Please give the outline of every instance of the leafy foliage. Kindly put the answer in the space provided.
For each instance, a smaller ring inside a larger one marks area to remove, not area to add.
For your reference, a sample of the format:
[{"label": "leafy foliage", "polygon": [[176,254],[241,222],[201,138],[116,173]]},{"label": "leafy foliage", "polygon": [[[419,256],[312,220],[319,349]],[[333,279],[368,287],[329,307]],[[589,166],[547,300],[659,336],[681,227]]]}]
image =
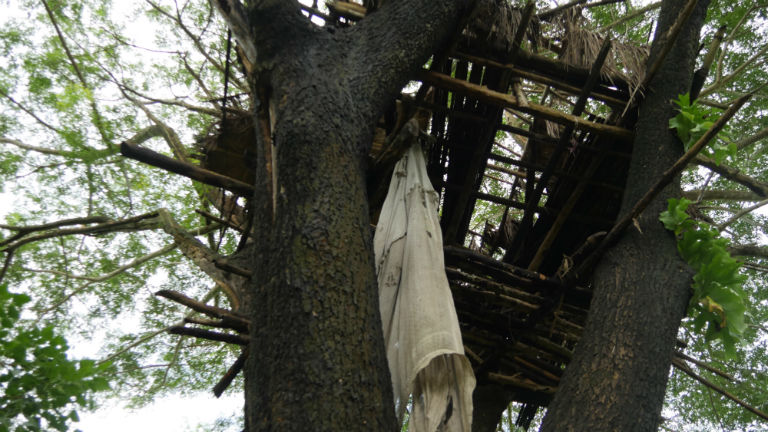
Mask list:
[{"label": "leafy foliage", "polygon": [[[703,107],[695,102],[691,104],[690,95],[687,93],[679,96],[678,100],[673,102],[679,106],[679,113],[669,121],[670,128],[676,129],[677,134],[687,150],[695,143],[714,125],[714,121],[717,117],[714,109]],[[724,144],[716,142],[710,143],[709,148],[705,149],[704,153],[715,160],[718,165],[728,158],[733,158],[736,156],[737,148],[736,144],[727,139],[727,131],[723,130],[718,134],[719,140],[727,140]]]},{"label": "leafy foliage", "polygon": [[88,408],[92,406],[92,392],[107,390],[109,385],[104,375],[110,363],[97,364],[92,360],[71,360],[67,358],[67,341],[49,325],[41,328],[21,320],[22,307],[32,300],[28,295],[8,292],[6,284],[0,286],[0,432],[32,432],[48,430],[67,431],[69,422],[78,420],[77,407]]},{"label": "leafy foliage", "polygon": [[702,222],[694,221],[686,211],[691,202],[684,198],[678,200],[670,199],[667,211],[661,213],[660,218],[666,228],[674,232],[678,239],[678,251],[683,259],[696,271],[692,286],[693,292],[689,307],[690,312],[694,314],[693,327],[696,331],[705,330],[704,334],[708,340],[719,339],[729,356],[735,356],[735,347],[746,328],[747,309],[746,304],[746,294],[742,287],[747,277],[739,271],[741,263],[730,256],[727,250],[728,240],[719,236],[718,230]]}]

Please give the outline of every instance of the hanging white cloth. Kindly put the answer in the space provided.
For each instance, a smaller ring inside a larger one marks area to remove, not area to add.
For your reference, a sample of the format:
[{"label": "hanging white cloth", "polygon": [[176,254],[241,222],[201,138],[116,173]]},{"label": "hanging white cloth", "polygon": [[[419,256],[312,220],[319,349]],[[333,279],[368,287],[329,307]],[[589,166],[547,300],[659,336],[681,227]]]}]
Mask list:
[{"label": "hanging white cloth", "polygon": [[475,380],[470,363],[465,356],[457,317],[444,266],[442,235],[438,220],[438,195],[432,187],[427,175],[425,161],[419,144],[414,144],[396,166],[375,233],[374,245],[377,267],[381,313],[398,419],[402,422],[410,394],[413,399],[413,408],[409,418],[409,431],[414,432],[470,432],[472,413],[472,396]]}]

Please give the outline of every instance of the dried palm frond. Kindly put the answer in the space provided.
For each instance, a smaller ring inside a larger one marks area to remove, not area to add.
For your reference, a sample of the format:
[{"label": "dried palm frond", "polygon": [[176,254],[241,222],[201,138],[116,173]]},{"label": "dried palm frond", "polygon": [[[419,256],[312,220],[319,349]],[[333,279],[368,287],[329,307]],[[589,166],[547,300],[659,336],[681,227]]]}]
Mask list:
[{"label": "dried palm frond", "polygon": [[[564,61],[575,66],[590,67],[595,60],[604,40],[604,36],[586,28],[586,23],[579,9],[572,9],[561,14],[563,35],[562,40],[562,51],[559,57]],[[609,79],[613,76],[619,76],[623,78],[633,87],[639,85],[643,78],[645,71],[645,65],[648,54],[648,47],[616,41],[612,41],[612,47],[609,57],[603,65],[601,72],[604,77]]]},{"label": "dried palm frond", "polygon": [[[522,18],[522,9],[514,6],[509,0],[485,0],[478,3],[473,19],[468,26],[468,32],[472,35],[491,43],[492,46],[501,46],[511,50],[514,38]],[[526,37],[534,47],[540,45],[540,28],[538,19],[534,17],[529,21]]]}]

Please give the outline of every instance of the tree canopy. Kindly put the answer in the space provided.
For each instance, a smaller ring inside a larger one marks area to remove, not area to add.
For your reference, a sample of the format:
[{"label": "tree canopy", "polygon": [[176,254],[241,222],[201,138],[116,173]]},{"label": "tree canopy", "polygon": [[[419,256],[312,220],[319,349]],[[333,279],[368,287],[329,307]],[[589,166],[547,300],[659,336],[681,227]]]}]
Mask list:
[{"label": "tree canopy", "polygon": [[[247,202],[221,189],[130,160],[120,154],[121,143],[147,148],[184,163],[198,163],[205,141],[228,115],[248,115],[253,106],[246,48],[228,34],[228,27],[214,5],[206,1],[146,2],[128,5],[117,2],[44,0],[10,5],[0,28],[2,64],[0,79],[0,188],[12,201],[0,227],[0,249],[4,253],[0,287],[0,430],[64,430],[76,420],[75,405],[89,409],[94,399],[121,398],[136,407],[176,391],[211,391],[239,356],[239,347],[167,332],[181,323],[207,320],[178,304],[154,295],[158,290],[177,291],[201,304],[223,309],[236,308],[245,277],[231,271],[249,266],[222,259],[236,252],[244,226],[249,231]],[[715,119],[740,96],[754,91],[752,99],[731,120],[726,131],[683,171],[684,196],[696,204],[687,212],[694,220],[715,228],[730,242],[721,246],[743,262],[738,272],[747,307],[746,319],[734,354],[695,325],[697,316],[686,318],[677,338],[690,358],[671,371],[661,430],[758,430],[766,421],[690,377],[700,376],[757,410],[768,412],[768,291],[764,290],[768,271],[767,217],[758,210],[768,203],[768,99],[765,63],[768,59],[768,3],[758,0],[745,2],[713,1],[707,10],[697,68],[708,53],[714,56],[687,132]],[[624,44],[648,47],[661,3],[626,2],[570,2],[580,6],[582,30],[605,35]],[[471,218],[467,246],[477,241],[487,224],[498,227],[508,217],[503,205],[480,200]],[[483,192],[507,195],[516,175],[516,166],[496,160],[497,170],[482,182]],[[339,17],[318,1],[303,3],[302,10],[316,37],[333,37],[316,29]],[[67,345],[98,344],[87,359],[72,359]],[[543,24],[546,43],[563,46],[560,32]],[[499,137],[511,155],[524,149],[524,141]],[[505,125],[528,128],[519,117],[504,115]],[[536,11],[558,10],[555,2],[537,1]],[[720,27],[725,28],[719,48],[708,50]],[[516,430],[510,417],[501,418],[502,430]],[[700,303],[700,308],[716,314],[714,303]],[[545,87],[526,83],[534,96]],[[364,2],[372,10],[378,2]]]}]

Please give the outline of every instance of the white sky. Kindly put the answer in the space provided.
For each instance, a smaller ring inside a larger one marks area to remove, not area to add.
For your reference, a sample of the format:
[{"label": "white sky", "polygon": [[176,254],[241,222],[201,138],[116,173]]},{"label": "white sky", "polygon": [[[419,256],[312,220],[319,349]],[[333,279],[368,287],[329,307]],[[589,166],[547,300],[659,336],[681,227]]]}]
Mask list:
[{"label": "white sky", "polygon": [[212,393],[184,397],[177,395],[162,398],[141,409],[133,411],[125,409],[117,404],[104,406],[94,413],[81,413],[81,421],[73,426],[85,432],[133,432],[172,431],[187,432],[195,429],[198,425],[212,423],[219,417],[228,416],[242,411],[243,400],[241,395],[223,396],[219,399],[215,398]]}]

